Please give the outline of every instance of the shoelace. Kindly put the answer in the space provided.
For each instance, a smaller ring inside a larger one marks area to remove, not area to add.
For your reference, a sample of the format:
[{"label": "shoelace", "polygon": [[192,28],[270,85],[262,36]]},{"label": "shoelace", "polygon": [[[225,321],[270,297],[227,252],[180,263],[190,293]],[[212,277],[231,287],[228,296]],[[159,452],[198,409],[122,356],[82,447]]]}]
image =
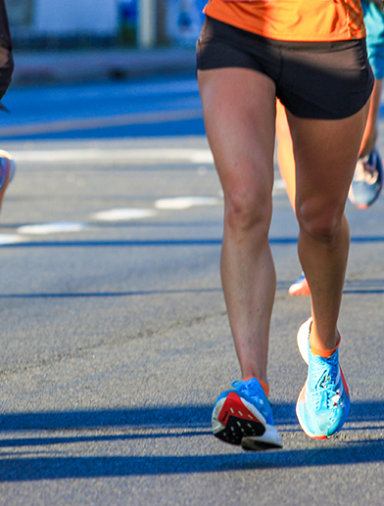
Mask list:
[{"label": "shoelace", "polygon": [[326,359],[317,356],[312,362],[312,372],[316,380],[315,383],[315,387],[314,391],[310,392],[317,409],[319,409],[325,397],[326,405],[328,409],[339,407],[341,397],[337,389],[336,380],[338,372],[338,364],[337,357],[333,357]]}]

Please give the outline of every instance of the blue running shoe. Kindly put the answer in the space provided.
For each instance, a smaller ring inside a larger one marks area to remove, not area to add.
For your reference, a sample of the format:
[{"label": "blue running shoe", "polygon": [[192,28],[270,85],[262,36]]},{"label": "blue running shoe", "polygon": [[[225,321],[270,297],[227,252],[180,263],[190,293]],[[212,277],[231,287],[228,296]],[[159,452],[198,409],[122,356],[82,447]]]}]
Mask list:
[{"label": "blue running shoe", "polygon": [[296,411],[299,422],[306,435],[315,439],[326,439],[340,431],[349,413],[350,403],[348,387],[338,360],[338,349],[330,358],[325,358],[311,354],[309,339],[312,317],[300,327],[297,337],[298,346],[303,359],[308,365],[308,378],[299,396],[296,407]]},{"label": "blue running shoe", "polygon": [[221,440],[228,443],[236,445],[241,445],[244,450],[262,450],[278,448],[282,448],[282,440],[277,430],[274,425],[271,406],[265,393],[259,382],[256,378],[251,378],[243,381],[234,381],[230,390],[226,391],[219,396],[214,407],[212,415],[212,426],[214,435]]},{"label": "blue running shoe", "polygon": [[14,176],[16,168],[14,161],[9,153],[3,150],[0,150],[0,210],[1,208],[2,202],[6,189],[8,185],[12,180]]},{"label": "blue running shoe", "polygon": [[383,168],[381,158],[376,148],[374,148],[370,155],[358,161],[352,183],[349,192],[349,199],[358,209],[365,209],[372,205],[378,198],[382,189],[383,183]]}]

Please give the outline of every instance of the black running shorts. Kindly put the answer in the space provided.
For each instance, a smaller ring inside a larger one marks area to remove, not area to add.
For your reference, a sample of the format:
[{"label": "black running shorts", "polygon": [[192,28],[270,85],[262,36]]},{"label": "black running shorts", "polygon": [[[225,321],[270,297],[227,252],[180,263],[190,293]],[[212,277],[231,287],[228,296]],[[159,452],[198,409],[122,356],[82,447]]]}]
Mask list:
[{"label": "black running shorts", "polygon": [[7,16],[4,0],[0,0],[0,101],[7,90],[11,82],[11,78],[13,71],[14,65],[12,53],[12,45]]},{"label": "black running shorts", "polygon": [[357,113],[366,103],[370,96],[373,87],[374,77],[368,62],[365,39],[327,42],[294,42],[269,39],[222,22],[207,16],[204,23],[200,37],[197,43],[197,70],[207,70],[230,67],[247,68],[263,73],[272,79],[276,86],[276,95],[287,109],[297,117],[317,119],[342,119]]}]

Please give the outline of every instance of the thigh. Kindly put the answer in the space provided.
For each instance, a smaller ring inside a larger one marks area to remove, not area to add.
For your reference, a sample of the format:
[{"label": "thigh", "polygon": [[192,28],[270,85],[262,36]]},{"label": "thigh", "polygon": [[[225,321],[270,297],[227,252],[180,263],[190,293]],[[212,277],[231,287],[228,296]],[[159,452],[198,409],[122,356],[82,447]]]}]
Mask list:
[{"label": "thigh", "polygon": [[284,181],[287,194],[294,209],[295,207],[296,179],[296,170],[291,135],[288,123],[285,109],[281,102],[277,101],[276,121],[277,159],[280,173]]},{"label": "thigh", "polygon": [[287,111],[288,118],[293,142],[296,165],[296,207],[298,215],[303,211],[321,214],[325,218],[329,212],[332,216],[337,211],[342,213],[344,208],[356,164],[367,115],[369,104],[368,102],[360,111],[352,116],[338,120],[318,120],[297,118]]},{"label": "thigh", "polygon": [[263,74],[252,70],[240,68],[223,68],[214,70],[198,71],[199,86],[203,107],[205,125],[207,135],[226,199],[236,193],[243,194],[244,200],[255,199],[254,205],[271,199],[273,183],[273,164],[275,121],[275,86],[272,80]]}]

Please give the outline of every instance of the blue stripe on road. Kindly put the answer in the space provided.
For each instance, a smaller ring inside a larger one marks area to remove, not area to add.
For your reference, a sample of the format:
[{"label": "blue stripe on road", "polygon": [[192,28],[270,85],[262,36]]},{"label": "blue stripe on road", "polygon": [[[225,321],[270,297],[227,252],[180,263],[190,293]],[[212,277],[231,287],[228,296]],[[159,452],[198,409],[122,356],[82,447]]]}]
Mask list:
[{"label": "blue stripe on road", "polygon": [[[171,78],[139,80],[132,82],[93,84],[59,87],[50,87],[31,89],[10,89],[5,98],[5,104],[13,113],[9,115],[3,114],[0,118],[0,137],[11,140],[108,138],[119,137],[205,135],[202,119],[180,117],[180,121],[170,122],[166,117],[161,123],[157,120],[144,125],[140,120],[121,126],[113,125],[113,118],[125,115],[140,115],[168,113],[175,113],[190,110],[201,111],[201,105],[196,78]],[[112,119],[112,123],[78,127],[75,123],[90,120],[100,123],[103,118]],[[57,123],[65,122],[74,123],[61,131],[56,128]]]},{"label": "blue stripe on road", "polygon": [[47,132],[35,134],[31,133],[27,133],[23,135],[14,135],[5,137],[7,141],[11,140],[15,141],[20,140],[55,140],[100,139],[151,137],[186,136],[201,136],[205,135],[205,130],[204,123],[202,118],[197,118],[193,119],[178,120],[140,124],[106,127],[102,127],[91,129],[61,131],[59,132]]},{"label": "blue stripe on road", "polygon": [[[222,244],[222,239],[203,239],[179,240],[116,240],[106,241],[102,240],[78,241],[35,241],[4,244],[0,245],[1,248],[20,248],[43,247],[153,247],[176,246],[214,246]],[[384,242],[384,236],[371,236],[367,237],[351,237],[351,243],[358,243]],[[269,243],[278,245],[297,244],[297,237],[283,237],[281,238],[270,238]]]}]

